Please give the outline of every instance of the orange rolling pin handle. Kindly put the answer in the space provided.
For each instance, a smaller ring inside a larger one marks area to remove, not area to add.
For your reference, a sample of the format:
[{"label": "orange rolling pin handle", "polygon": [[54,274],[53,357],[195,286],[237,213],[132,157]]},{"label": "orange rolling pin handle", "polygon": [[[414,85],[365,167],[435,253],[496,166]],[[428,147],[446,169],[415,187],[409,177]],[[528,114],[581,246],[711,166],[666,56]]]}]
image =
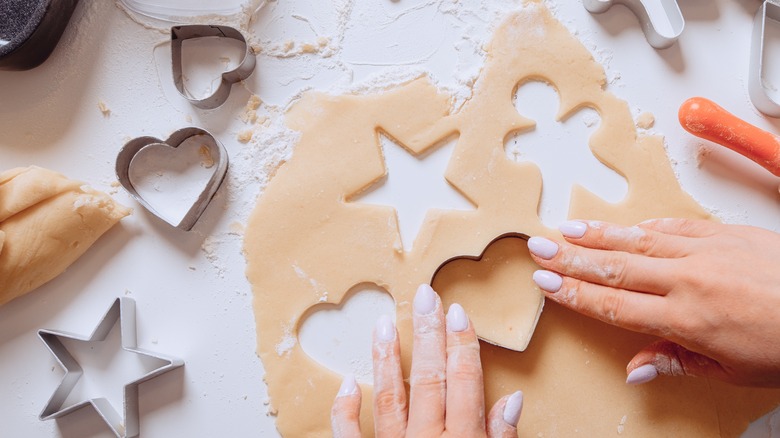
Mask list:
[{"label": "orange rolling pin handle", "polygon": [[712,141],[735,151],[758,163],[776,176],[780,176],[780,138],[772,133],[765,131],[738,118],[710,100],[699,97],[694,97],[684,102],[681,106],[679,112],[679,120],[682,126],[690,133],[701,138]]}]

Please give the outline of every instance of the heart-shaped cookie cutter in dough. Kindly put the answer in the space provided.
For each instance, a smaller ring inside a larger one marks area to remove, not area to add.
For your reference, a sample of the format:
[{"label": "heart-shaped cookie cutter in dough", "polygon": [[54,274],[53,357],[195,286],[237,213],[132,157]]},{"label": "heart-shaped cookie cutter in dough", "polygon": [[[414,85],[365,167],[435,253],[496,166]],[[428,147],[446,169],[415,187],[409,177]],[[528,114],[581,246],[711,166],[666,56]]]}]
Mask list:
[{"label": "heart-shaped cookie cutter in dough", "polygon": [[[531,238],[527,234],[516,232],[510,232],[499,235],[487,244],[480,255],[465,255],[453,257],[441,263],[432,276],[429,284],[433,285],[438,274],[448,265],[453,262],[460,260],[467,260],[475,262],[481,262],[491,247],[498,242],[504,239],[518,239],[527,241]],[[511,350],[521,352],[525,351],[530,341],[530,336],[524,343],[520,344],[510,345],[505,342],[501,342],[495,339],[477,334],[479,339],[488,343],[494,345]],[[544,301],[543,299],[536,314],[536,318],[530,326],[530,333],[533,333],[541,315]]]},{"label": "heart-shaped cookie cutter in dough", "polygon": [[[229,161],[227,152],[223,145],[211,134],[207,131],[196,127],[189,127],[175,131],[164,141],[154,137],[140,137],[132,140],[124,145],[117,156],[116,165],[116,174],[119,182],[134,198],[150,212],[171,225],[186,231],[191,230],[204,211],[224,180],[227,170]],[[155,208],[140,195],[130,180],[129,174],[134,158],[144,149],[150,146],[163,146],[176,149],[187,140],[196,136],[204,136],[203,143],[214,162],[215,170],[204,189],[179,223],[172,222],[155,210]]]},{"label": "heart-shaped cookie cutter in dough", "polygon": [[[182,25],[171,27],[171,45],[173,79],[178,92],[195,106],[202,109],[213,109],[222,105],[228,98],[233,84],[248,78],[254,71],[256,64],[256,57],[241,32],[232,27],[220,25]],[[184,40],[202,38],[206,37],[230,38],[240,42],[245,47],[245,53],[243,59],[235,69],[222,73],[220,84],[213,94],[202,99],[191,96],[186,90],[184,84],[182,65],[182,44]]]},{"label": "heart-shaped cookie cutter in dough", "polygon": [[431,284],[436,276],[442,269],[446,265],[456,260],[462,260],[480,261],[484,256],[488,248],[500,240],[507,238],[516,238],[527,241],[531,238],[527,234],[516,232],[511,232],[502,234],[490,241],[481,254],[476,256],[468,255],[458,256],[448,259],[439,265],[431,278]]},{"label": "heart-shaped cookie cutter in dough", "polygon": [[685,27],[684,18],[676,0],[583,0],[584,7],[591,13],[597,14],[605,12],[615,4],[622,4],[629,8],[639,20],[646,38],[650,45],[656,49],[662,49],[670,47],[681,35]]}]

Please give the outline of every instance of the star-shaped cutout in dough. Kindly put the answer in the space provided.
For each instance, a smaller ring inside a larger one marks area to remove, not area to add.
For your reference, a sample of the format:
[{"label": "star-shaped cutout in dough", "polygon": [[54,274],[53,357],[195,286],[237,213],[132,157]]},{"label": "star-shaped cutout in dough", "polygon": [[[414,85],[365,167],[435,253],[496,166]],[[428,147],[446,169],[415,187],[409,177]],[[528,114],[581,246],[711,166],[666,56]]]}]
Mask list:
[{"label": "star-shaped cutout in dough", "polygon": [[[173,369],[183,366],[182,360],[159,355],[137,348],[136,336],[135,303],[132,299],[125,297],[116,299],[90,336],[83,337],[69,333],[42,329],[37,333],[65,372],[63,379],[40,415],[41,421],[61,417],[86,406],[91,405],[118,438],[131,438],[139,435],[139,404],[138,385]],[[119,413],[105,397],[93,398],[70,405],[64,406],[70,394],[74,389],[83,373],[82,368],[60,340],[66,338],[86,342],[96,342],[105,340],[111,330],[118,321],[120,325],[121,346],[125,351],[155,359],[165,364],[126,384],[124,388],[123,415]]]},{"label": "star-shaped cutout in dough", "polygon": [[456,145],[456,141],[445,142],[417,156],[388,137],[380,133],[379,138],[385,161],[385,177],[372,187],[350,200],[363,203],[384,205],[394,207],[397,215],[399,231],[404,250],[410,251],[430,209],[455,210],[474,210],[475,206],[444,177],[449,160]]}]

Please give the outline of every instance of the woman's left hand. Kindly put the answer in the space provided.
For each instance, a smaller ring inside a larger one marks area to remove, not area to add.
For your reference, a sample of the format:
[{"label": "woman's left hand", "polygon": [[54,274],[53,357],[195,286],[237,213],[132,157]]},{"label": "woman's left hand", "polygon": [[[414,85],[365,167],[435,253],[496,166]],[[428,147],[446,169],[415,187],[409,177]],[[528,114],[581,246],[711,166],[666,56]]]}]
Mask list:
[{"label": "woman's left hand", "polygon": [[[401,367],[399,338],[391,318],[385,316],[379,319],[374,332],[373,355],[374,383],[374,424],[376,437],[473,437],[508,438],[517,436],[517,425],[522,407],[522,393],[518,391],[499,400],[485,419],[484,385],[477,336],[463,308],[456,303],[451,306],[445,318],[440,297],[427,285],[421,285],[414,299],[414,341],[410,382],[410,396],[408,405]],[[353,377],[347,376],[344,381],[332,408],[332,425],[334,438],[355,438],[361,436],[359,421],[361,393]]]}]

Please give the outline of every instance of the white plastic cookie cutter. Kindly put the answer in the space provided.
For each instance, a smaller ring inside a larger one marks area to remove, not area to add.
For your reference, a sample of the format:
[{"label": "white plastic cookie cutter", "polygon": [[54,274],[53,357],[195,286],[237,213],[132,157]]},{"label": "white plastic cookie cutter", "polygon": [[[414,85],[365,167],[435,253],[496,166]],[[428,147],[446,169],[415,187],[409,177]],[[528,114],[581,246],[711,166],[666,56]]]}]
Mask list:
[{"label": "white plastic cookie cutter", "polygon": [[646,38],[650,45],[657,49],[667,48],[674,44],[685,28],[684,18],[676,0],[583,0],[584,7],[591,13],[604,13],[615,4],[622,4],[629,8],[638,18]]},{"label": "white plastic cookie cutter", "polygon": [[780,102],[769,92],[777,88],[766,80],[766,47],[768,36],[767,26],[773,21],[775,26],[780,25],[780,0],[768,0],[763,2],[756,15],[754,22],[748,88],[751,101],[758,110],[771,117],[780,117]]}]

